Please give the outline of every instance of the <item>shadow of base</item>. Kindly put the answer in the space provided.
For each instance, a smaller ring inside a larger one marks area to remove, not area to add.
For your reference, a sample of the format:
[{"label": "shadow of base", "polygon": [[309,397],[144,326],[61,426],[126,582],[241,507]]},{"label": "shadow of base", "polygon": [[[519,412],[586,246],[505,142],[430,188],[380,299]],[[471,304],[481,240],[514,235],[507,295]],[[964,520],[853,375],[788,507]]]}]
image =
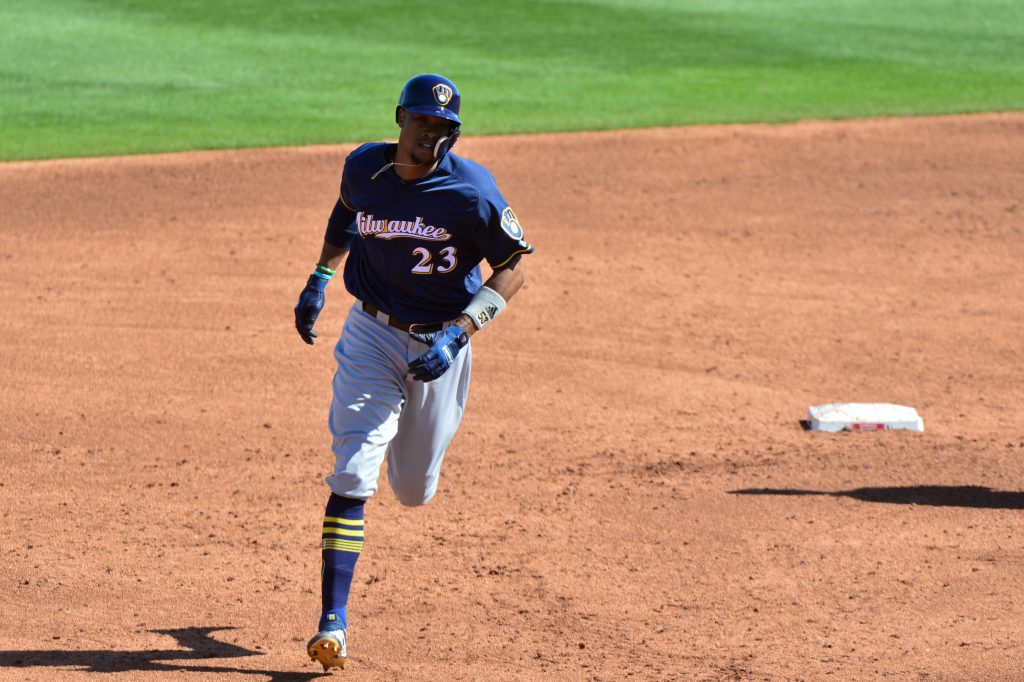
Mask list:
[{"label": "shadow of base", "polygon": [[836,492],[794,489],[748,489],[729,491],[730,494],[751,495],[813,495],[847,497],[863,501],[896,504],[909,504],[933,506],[953,506],[973,508],[1004,509],[1024,509],[1024,492],[999,491],[979,486],[898,486],[896,487],[868,487]]},{"label": "shadow of base", "polygon": [[225,673],[255,675],[268,678],[269,682],[303,682],[322,677],[327,673],[308,673],[253,669],[201,664],[185,664],[180,661],[197,661],[203,659],[252,657],[264,654],[213,639],[210,634],[217,631],[235,629],[228,627],[204,627],[149,631],[174,637],[183,648],[139,651],[75,650],[58,645],[49,649],[0,651],[0,667],[44,667],[77,668],[84,672],[105,673],[160,671],[165,672]]}]

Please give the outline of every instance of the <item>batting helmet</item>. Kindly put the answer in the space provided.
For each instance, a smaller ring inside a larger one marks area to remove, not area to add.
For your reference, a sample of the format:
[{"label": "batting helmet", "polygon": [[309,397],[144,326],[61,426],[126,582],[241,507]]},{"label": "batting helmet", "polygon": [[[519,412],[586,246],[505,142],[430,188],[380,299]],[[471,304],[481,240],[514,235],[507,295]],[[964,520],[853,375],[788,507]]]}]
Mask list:
[{"label": "batting helmet", "polygon": [[449,120],[457,124],[462,124],[459,115],[461,100],[459,91],[453,82],[443,76],[435,74],[422,74],[409,79],[402,90],[398,103],[398,107],[411,112],[435,116]]}]

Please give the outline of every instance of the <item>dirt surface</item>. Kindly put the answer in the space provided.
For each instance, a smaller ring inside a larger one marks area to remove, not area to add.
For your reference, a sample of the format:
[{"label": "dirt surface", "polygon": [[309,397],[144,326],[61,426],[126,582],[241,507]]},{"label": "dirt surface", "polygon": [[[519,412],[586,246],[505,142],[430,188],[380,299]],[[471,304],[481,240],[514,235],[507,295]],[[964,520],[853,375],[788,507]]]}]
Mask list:
[{"label": "dirt surface", "polygon": [[[350,668],[333,677],[357,680],[1024,679],[1024,277],[1024,115],[463,139],[457,151],[491,168],[538,251],[523,262],[528,282],[501,319],[475,338],[474,384],[466,417],[448,454],[437,498],[424,508],[401,508],[385,485],[367,507],[367,539],[351,601]],[[331,458],[326,422],[335,342],[350,298],[335,284],[318,326],[322,342],[308,348],[293,330],[292,307],[316,258],[348,146],[0,164],[0,292],[3,302],[0,426],[0,680],[311,680],[321,675],[303,652],[319,613],[319,537]],[[917,407],[927,431],[824,434],[801,429],[808,406],[833,401],[884,401]]]}]

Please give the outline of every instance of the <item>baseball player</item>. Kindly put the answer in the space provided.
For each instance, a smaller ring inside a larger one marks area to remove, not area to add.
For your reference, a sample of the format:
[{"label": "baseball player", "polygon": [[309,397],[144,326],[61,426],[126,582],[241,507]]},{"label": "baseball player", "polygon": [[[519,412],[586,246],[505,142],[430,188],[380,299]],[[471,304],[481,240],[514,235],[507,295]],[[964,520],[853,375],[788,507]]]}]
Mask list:
[{"label": "baseball player", "polygon": [[[387,458],[389,484],[402,505],[425,505],[435,493],[444,454],[460,423],[469,390],[472,335],[493,321],[524,282],[520,258],[533,252],[516,217],[485,167],[450,152],[460,133],[460,93],[454,83],[441,75],[425,74],[410,78],[401,93],[395,115],[400,132],[397,143],[368,143],[357,148],[345,160],[339,198],[330,216],[320,258],[295,307],[296,328],[305,343],[314,344],[314,324],[323,306],[326,287],[344,261],[344,287],[355,299],[334,352],[337,363],[329,421],[336,466],[326,481],[330,491],[322,532],[322,612],[316,634],[307,643],[307,654],[327,669],[344,667],[347,654],[347,603],[354,570],[364,539],[364,504],[376,491],[380,467]],[[483,283],[479,264],[486,259],[494,273]]]}]

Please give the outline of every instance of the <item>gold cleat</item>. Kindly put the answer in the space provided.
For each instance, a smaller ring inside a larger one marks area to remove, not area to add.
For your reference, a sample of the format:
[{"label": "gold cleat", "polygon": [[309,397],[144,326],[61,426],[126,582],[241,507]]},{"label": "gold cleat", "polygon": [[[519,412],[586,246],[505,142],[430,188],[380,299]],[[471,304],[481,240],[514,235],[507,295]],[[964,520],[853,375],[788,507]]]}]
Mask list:
[{"label": "gold cleat", "polygon": [[333,666],[344,670],[347,656],[346,630],[340,629],[319,632],[307,643],[307,652],[311,659],[317,661],[322,664],[325,672],[329,671]]}]

